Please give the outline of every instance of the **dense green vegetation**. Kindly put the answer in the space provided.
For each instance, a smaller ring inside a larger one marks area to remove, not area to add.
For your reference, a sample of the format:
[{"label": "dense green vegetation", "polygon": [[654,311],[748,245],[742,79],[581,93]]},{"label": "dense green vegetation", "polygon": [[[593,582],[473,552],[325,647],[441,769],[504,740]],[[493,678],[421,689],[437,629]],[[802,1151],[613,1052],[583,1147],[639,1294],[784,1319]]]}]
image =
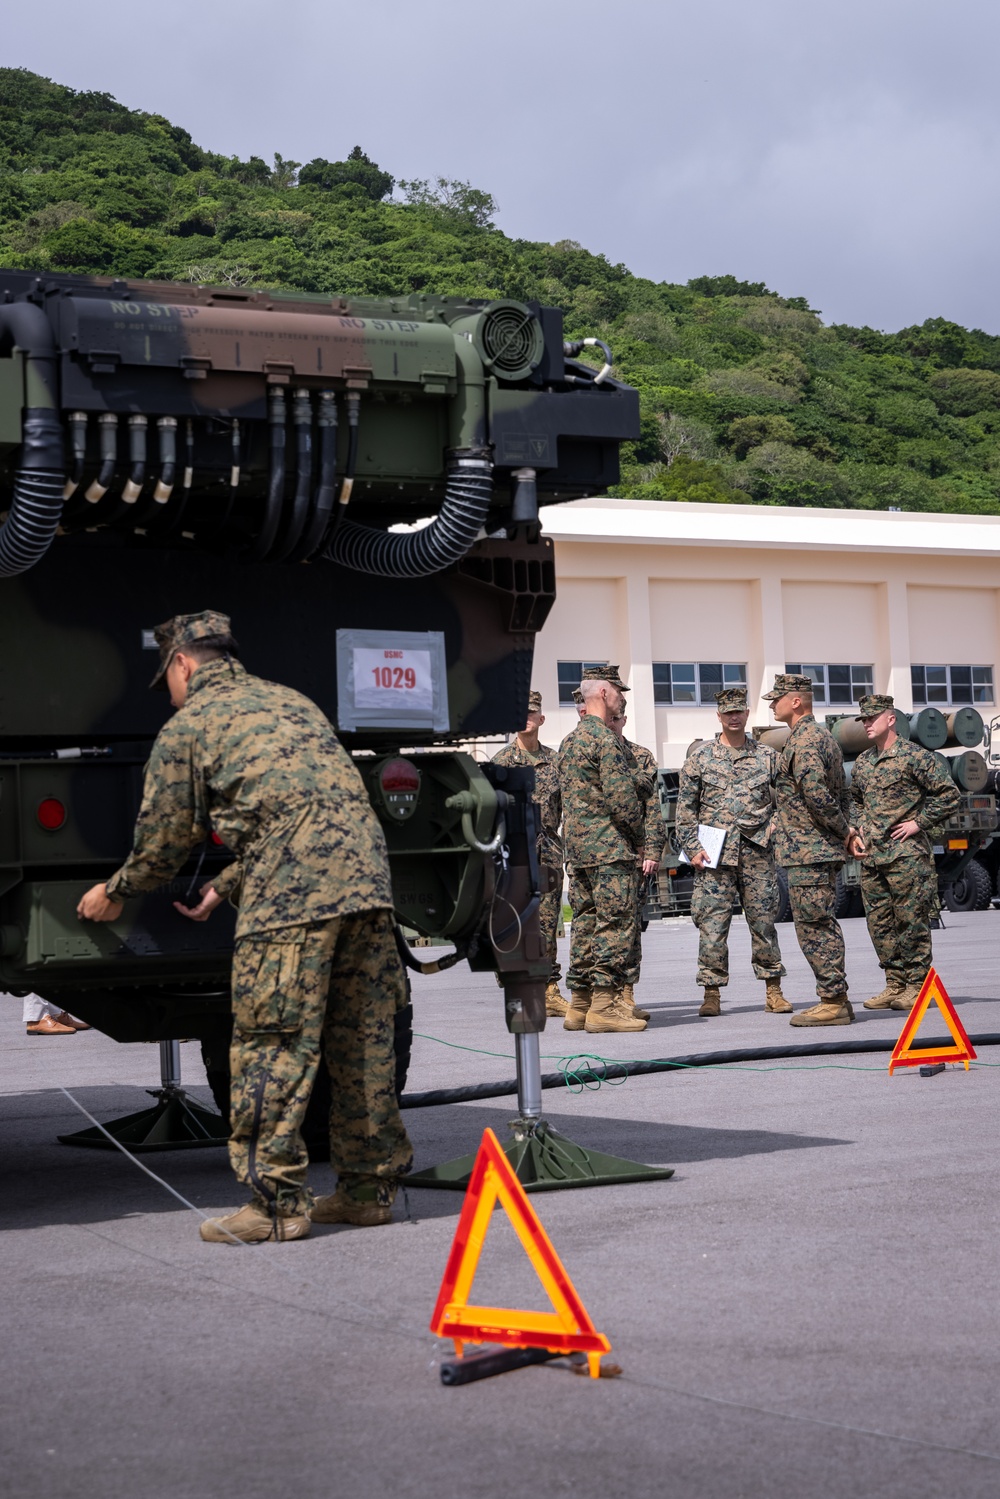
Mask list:
[{"label": "dense green vegetation", "polygon": [[204,151],[181,129],[160,116],[131,111],[105,94],[75,92],[22,70],[0,68],[0,263],[10,266],[336,293],[383,294],[413,289],[471,296],[537,298],[565,309],[567,336],[603,336],[616,353],[615,372],[638,387],[643,402],[642,440],[625,454],[625,480],[618,493],[652,499],[1000,513],[1000,338],[937,318],[893,334],[823,323],[806,302],[730,276],[697,278],[682,286],[645,280],[568,240],[550,245],[510,239],[492,225],[498,208],[488,192],[442,179],[398,183],[357,146],[341,160],[239,160]]}]

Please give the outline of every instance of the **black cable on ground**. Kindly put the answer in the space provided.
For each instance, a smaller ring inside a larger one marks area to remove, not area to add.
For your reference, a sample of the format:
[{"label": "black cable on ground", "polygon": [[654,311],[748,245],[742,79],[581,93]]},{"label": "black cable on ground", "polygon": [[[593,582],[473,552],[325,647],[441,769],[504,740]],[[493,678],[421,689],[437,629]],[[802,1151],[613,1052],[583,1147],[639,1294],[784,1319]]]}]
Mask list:
[{"label": "black cable on ground", "polygon": [[[634,1076],[712,1066],[760,1061],[785,1060],[813,1057],[885,1052],[892,1052],[897,1039],[877,1039],[735,1049],[695,1054],[666,1059],[624,1062],[607,1061],[598,1069],[575,1067],[564,1072],[542,1074],[541,1085],[544,1090],[588,1082],[613,1082]],[[401,1109],[425,1107],[517,1095],[517,1080],[508,1080],[453,1089],[441,1089],[403,1095],[399,1101]],[[950,1038],[930,1037],[915,1040],[911,1045],[913,1050],[930,1050],[949,1043]],[[1000,1033],[983,1033],[969,1036],[973,1046],[1000,1045]]]}]

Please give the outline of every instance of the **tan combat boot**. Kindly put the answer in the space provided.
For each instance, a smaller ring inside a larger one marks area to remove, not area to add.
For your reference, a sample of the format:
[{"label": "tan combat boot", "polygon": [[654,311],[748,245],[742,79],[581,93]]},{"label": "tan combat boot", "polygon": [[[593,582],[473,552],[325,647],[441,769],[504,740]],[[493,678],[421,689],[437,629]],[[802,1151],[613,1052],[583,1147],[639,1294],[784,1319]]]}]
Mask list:
[{"label": "tan combat boot", "polygon": [[892,1007],[892,1002],[894,997],[903,993],[906,988],[905,981],[897,974],[887,973],[885,986],[880,992],[864,1002],[864,1007],[871,1010],[888,1009]]},{"label": "tan combat boot", "polygon": [[634,1000],[634,987],[631,983],[623,986],[622,999],[627,1012],[634,1018],[648,1021],[650,1017],[650,1012],[638,1006]]},{"label": "tan combat boot", "polygon": [[358,1191],[348,1192],[341,1183],[334,1193],[316,1200],[309,1215],[313,1222],[324,1224],[348,1224],[354,1226],[377,1226],[390,1222],[396,1189],[393,1184],[383,1183],[377,1187],[365,1186]]},{"label": "tan combat boot", "polygon": [[789,1023],[793,1026],[811,1026],[844,1025],[851,1023],[855,1019],[853,1008],[846,993],[828,999],[822,1000],[814,1006],[794,1015]]},{"label": "tan combat boot", "polygon": [[224,1217],[204,1221],[199,1228],[202,1241],[231,1244],[235,1241],[251,1244],[275,1239],[279,1241],[301,1239],[309,1236],[311,1223],[305,1214],[273,1216],[254,1201]]},{"label": "tan combat boot", "polygon": [[790,1013],[793,1008],[791,1004],[782,993],[780,978],[773,978],[765,981],[766,985],[765,1011],[772,1013]]},{"label": "tan combat boot", "polygon": [[567,1002],[560,992],[558,982],[552,981],[547,985],[545,998],[546,1002],[546,1016],[554,1018],[566,1016],[569,1007]]},{"label": "tan combat boot", "polygon": [[591,1004],[592,995],[589,989],[571,991],[571,1000],[563,1021],[564,1029],[571,1031],[578,1031],[585,1029],[585,1020]]},{"label": "tan combat boot", "polygon": [[590,1034],[600,1034],[614,1032],[638,1032],[646,1029],[647,1022],[633,1017],[627,1010],[617,990],[609,988],[595,988],[592,992],[591,1006],[586,1018],[584,1029]]},{"label": "tan combat boot", "polygon": [[719,987],[710,986],[705,988],[703,1002],[698,1012],[699,1017],[706,1017],[721,1016],[721,996]]},{"label": "tan combat boot", "polygon": [[922,984],[908,984],[901,987],[892,997],[890,1001],[890,1007],[895,1010],[911,1010],[919,995]]}]

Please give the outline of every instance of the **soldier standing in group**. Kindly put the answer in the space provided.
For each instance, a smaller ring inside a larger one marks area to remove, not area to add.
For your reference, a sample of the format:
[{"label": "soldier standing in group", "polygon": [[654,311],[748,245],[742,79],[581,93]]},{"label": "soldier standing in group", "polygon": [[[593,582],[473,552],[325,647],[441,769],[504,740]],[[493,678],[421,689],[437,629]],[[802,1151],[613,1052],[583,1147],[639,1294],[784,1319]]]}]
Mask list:
[{"label": "soldier standing in group", "polygon": [[[624,732],[627,715],[623,712],[612,719],[611,727],[622,743],[644,814],[644,846],[641,866],[637,866],[636,883],[636,915],[632,946],[626,968],[627,978],[623,992],[624,1003],[634,1018],[648,1020],[651,1014],[634,1002],[634,987],[639,981],[642,954],[641,899],[644,882],[658,870],[666,840],[666,828],[660,811],[657,790],[657,761],[650,750],[627,739]],[[616,668],[608,667],[610,681],[624,693],[629,690],[621,681]]]},{"label": "soldier standing in group", "polygon": [[788,725],[791,735],[779,755],[776,784],[777,806],[777,857],[787,874],[790,901],[797,939],[814,974],[819,1003],[792,1016],[791,1026],[849,1025],[855,1017],[848,997],[843,934],[835,915],[837,874],[845,861],[852,832],[848,817],[849,801],[841,750],[828,731],[817,724],[812,714],[812,682],[802,674],[778,674],[771,692],[764,694],[777,720]]},{"label": "soldier standing in group", "polygon": [[883,991],[864,1002],[867,1009],[911,1010],[932,962],[931,922],[940,912],[933,845],[960,804],[960,794],[947,769],[933,753],[897,735],[893,697],[870,693],[859,700],[859,716],[874,747],[857,758],[853,771],[851,795],[857,828],[850,852],[862,860],[862,891],[869,933],[886,977]]},{"label": "soldier standing in group", "polygon": [[560,834],[561,804],[558,775],[558,759],[556,750],[540,742],[539,731],[545,720],[540,692],[532,691],[529,695],[529,708],[526,725],[513,742],[493,756],[493,763],[505,766],[533,768],[535,775],[534,802],[538,819],[537,854],[542,882],[548,882],[549,888],[541,897],[539,912],[542,938],[551,967],[546,992],[546,1016],[564,1017],[569,1006],[559,990],[560,969],[557,946],[557,932],[561,918],[563,885],[563,852]]},{"label": "soldier standing in group", "polygon": [[[126,898],[155,889],[173,878],[194,848],[215,832],[236,860],[202,887],[198,906],[176,908],[192,920],[205,920],[227,895],[239,900],[232,977],[233,1031],[230,1160],[238,1179],[253,1191],[250,1203],[225,1218],[205,1220],[199,1232],[209,1242],[304,1239],[312,1221],[368,1226],[389,1221],[398,1176],[410,1168],[412,1153],[395,1098],[394,1016],[406,1001],[404,976],[395,942],[387,845],[356,768],[318,707],[299,693],[248,674],[237,659],[228,616],[210,611],[176,617],[154,631],[162,658],[152,686],[166,686],[177,714],[161,729],[150,754],[132,854],[106,884],[94,885],[77,906],[81,919],[115,921]],[[339,1175],[336,1193],[313,1203],[307,1184],[308,1159],[300,1128],[323,1049],[331,1075],[331,1163]]]},{"label": "soldier standing in group", "polygon": [[[721,989],[728,984],[729,966],[728,939],[735,898],[739,898],[751,935],[751,960],[755,976],[765,982],[765,1011],[786,1014],[793,1009],[780,989],[784,970],[775,929],[779,895],[773,848],[773,794],[778,758],[774,750],[747,736],[748,704],[745,688],[729,688],[715,695],[722,734],[689,753],[681,772],[675,824],[677,836],[696,873],[690,913],[699,931],[698,984],[705,990],[699,1016],[718,1016],[721,1012]],[[706,868],[707,853],[698,839],[698,824],[726,830],[718,867]]]},{"label": "soldier standing in group", "polygon": [[559,770],[566,855],[571,870],[570,903],[573,912],[568,983],[572,1000],[563,1027],[595,1033],[644,1030],[647,1021],[633,1018],[622,997],[633,940],[632,923],[636,921],[636,867],[642,855],[644,827],[642,807],[623,747],[609,725],[624,708],[624,694],[606,678],[607,667],[588,669],[581,684],[585,714],[560,746]]}]

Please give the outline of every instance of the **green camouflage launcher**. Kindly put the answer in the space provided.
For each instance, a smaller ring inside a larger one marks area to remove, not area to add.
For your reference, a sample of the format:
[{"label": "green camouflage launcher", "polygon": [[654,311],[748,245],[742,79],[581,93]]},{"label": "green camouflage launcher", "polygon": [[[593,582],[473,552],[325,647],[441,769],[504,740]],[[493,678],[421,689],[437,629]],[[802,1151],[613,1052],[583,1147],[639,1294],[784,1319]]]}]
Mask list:
[{"label": "green camouflage launcher", "polygon": [[213,607],[231,615],[247,668],[302,690],[321,706],[354,752],[389,841],[398,919],[424,935],[451,940],[474,967],[498,972],[512,1031],[543,1028],[545,971],[536,918],[538,884],[528,772],[496,770],[453,748],[462,738],[514,731],[525,723],[534,642],[555,597],[552,543],[538,535],[537,506],[600,492],[617,480],[619,444],[638,435],[638,396],[602,370],[576,360],[582,344],[565,344],[558,310],[511,301],[479,302],[419,295],[380,299],[333,298],[2,271],[0,323],[0,620],[0,986],[16,994],[35,990],[122,1040],[201,1036],[211,1050],[224,1038],[232,925],[223,910],[204,926],[186,921],[172,907],[228,859],[213,843],[198,851],[170,888],[128,905],[122,921],[108,927],[79,923],[74,908],[83,889],[116,869],[130,846],[147,749],[163,721],[164,698],[147,690],[157,661],[151,629],[170,615]]}]

